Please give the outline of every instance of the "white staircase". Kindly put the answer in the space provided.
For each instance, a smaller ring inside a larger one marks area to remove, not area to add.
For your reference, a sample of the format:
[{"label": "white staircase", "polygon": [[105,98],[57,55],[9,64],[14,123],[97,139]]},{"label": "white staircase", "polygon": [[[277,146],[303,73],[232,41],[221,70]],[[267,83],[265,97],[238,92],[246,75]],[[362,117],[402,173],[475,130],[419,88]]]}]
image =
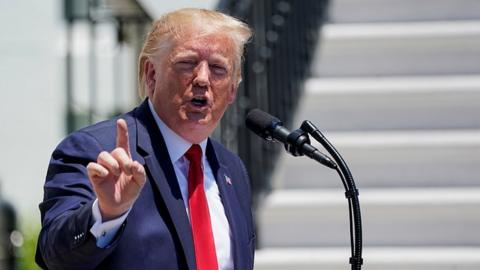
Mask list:
[{"label": "white staircase", "polygon": [[[291,128],[298,128],[303,120],[308,119],[318,126],[343,155],[351,169],[359,189],[363,223],[364,249],[364,270],[480,270],[480,0],[332,0],[330,9],[331,23],[324,26],[312,69],[313,77],[307,81],[305,93],[296,116],[295,124]],[[274,190],[265,200],[258,214],[260,248],[257,252],[255,269],[264,270],[351,269],[347,261],[350,256],[347,203],[341,182],[336,172],[320,166],[307,158],[296,158],[283,154],[274,177]]]}]

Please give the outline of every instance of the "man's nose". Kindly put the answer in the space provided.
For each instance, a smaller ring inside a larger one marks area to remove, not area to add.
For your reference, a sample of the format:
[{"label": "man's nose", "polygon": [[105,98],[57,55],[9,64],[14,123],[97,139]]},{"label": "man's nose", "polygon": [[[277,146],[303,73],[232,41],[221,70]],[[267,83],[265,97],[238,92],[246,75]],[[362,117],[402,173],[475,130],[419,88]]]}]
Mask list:
[{"label": "man's nose", "polygon": [[210,80],[209,82],[209,78],[210,72],[208,62],[204,61],[203,61],[199,63],[195,70],[194,76],[195,76],[193,83],[200,86],[209,86]]}]

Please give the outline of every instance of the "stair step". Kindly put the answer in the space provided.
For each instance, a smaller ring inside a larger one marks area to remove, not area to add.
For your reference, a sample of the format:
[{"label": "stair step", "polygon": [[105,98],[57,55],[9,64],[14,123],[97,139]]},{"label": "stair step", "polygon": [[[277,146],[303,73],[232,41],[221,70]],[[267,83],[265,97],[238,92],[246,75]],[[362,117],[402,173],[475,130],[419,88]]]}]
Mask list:
[{"label": "stair step", "polygon": [[357,76],[420,75],[472,74],[480,73],[480,21],[446,21],[442,22],[373,23],[359,24],[326,24],[322,29],[321,38],[312,67],[313,75],[319,77]]},{"label": "stair step", "polygon": [[[333,132],[324,133],[327,138],[343,156],[349,167],[359,188],[382,187],[429,187],[480,186],[480,130],[442,130],[440,131],[405,131],[383,132]],[[314,161],[304,157],[293,157],[285,152],[281,157],[273,178],[275,188],[297,189],[306,188],[342,188],[341,182],[336,172],[319,165]],[[315,147],[326,153],[320,144],[314,143]]]},{"label": "stair step", "polygon": [[476,0],[364,0],[360,1],[354,0],[335,0],[330,2],[329,16],[331,21],[337,23],[368,22],[421,21],[444,20],[457,20],[480,19],[480,1]]},{"label": "stair step", "polygon": [[[460,248],[440,247],[385,247],[377,248],[365,247],[362,255],[364,262],[362,269],[375,270],[384,270],[388,269],[401,270],[475,270],[480,269],[480,248],[476,247],[469,248],[467,247]],[[350,250],[346,248],[288,248],[282,249],[273,248],[269,249],[261,249],[256,251],[255,266],[255,270],[316,270],[320,269],[333,270],[347,270],[351,268],[347,261],[350,256]]]},{"label": "stair step", "polygon": [[322,129],[330,131],[381,130],[418,129],[480,128],[480,97],[480,76],[454,76],[412,77],[400,78],[394,77],[343,79],[309,79],[306,84],[306,91],[300,102],[296,117],[299,121],[307,119],[319,124]]},{"label": "stair step", "polygon": [[[480,235],[478,231],[480,224],[480,188],[436,188],[432,189],[360,189],[360,201],[362,213],[364,244],[369,246],[480,246]],[[267,197],[259,211],[259,242],[262,247],[298,247],[345,246],[349,245],[349,236],[347,203],[342,190],[315,190],[283,190],[275,191]]]}]

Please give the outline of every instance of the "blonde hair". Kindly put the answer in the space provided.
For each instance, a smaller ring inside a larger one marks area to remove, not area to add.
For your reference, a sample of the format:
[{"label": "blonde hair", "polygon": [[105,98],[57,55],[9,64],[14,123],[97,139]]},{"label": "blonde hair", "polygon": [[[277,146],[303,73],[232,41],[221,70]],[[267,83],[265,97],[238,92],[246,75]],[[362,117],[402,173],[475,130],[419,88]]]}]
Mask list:
[{"label": "blonde hair", "polygon": [[234,73],[237,78],[237,85],[241,80],[241,70],[240,66],[245,44],[248,42],[253,34],[248,25],[233,17],[215,11],[200,9],[187,8],[178,10],[164,15],[153,23],[152,27],[146,38],[138,60],[138,91],[141,98],[145,98],[145,77],[144,64],[147,59],[169,50],[174,40],[178,39],[189,34],[188,31],[193,27],[197,28],[201,25],[201,32],[196,34],[205,35],[217,33],[223,33],[229,35],[235,46],[236,50],[236,60],[234,64]]}]

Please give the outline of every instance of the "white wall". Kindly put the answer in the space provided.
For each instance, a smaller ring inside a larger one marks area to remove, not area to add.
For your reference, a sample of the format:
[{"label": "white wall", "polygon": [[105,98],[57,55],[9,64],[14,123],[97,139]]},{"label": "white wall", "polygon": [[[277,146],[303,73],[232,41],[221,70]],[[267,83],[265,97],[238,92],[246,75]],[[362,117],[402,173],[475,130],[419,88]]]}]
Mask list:
[{"label": "white wall", "polygon": [[170,1],[148,0],[138,0],[142,5],[145,8],[149,10],[148,12],[152,17],[157,18],[163,14],[177,9],[189,7],[197,8],[214,9],[219,1],[217,0],[180,0]]},{"label": "white wall", "polygon": [[[24,222],[39,222],[38,205],[43,196],[43,185],[51,152],[65,135],[65,45],[66,36],[62,0],[45,0],[39,1],[18,0],[0,2],[0,196],[13,203]],[[97,105],[100,115],[97,120],[104,118],[111,111],[113,104],[113,93],[121,94],[120,101],[123,106],[130,107],[135,103],[135,91],[130,91],[135,84],[134,75],[135,57],[131,48],[125,47],[119,49],[114,42],[115,30],[111,25],[103,24],[97,28],[97,57],[98,98]],[[74,27],[74,44],[73,48],[74,66],[74,88],[77,108],[83,108],[88,104],[89,48],[89,27],[80,23]],[[144,7],[155,17],[172,10],[185,7],[215,8],[216,0],[201,1],[187,0],[171,1],[141,0]],[[113,83],[113,69],[114,65],[120,65],[120,81]]]},{"label": "white wall", "polygon": [[16,1],[0,1],[0,150],[0,182],[1,196],[14,203],[22,217],[38,217],[38,204],[42,198],[42,187],[50,154],[54,147],[63,136],[63,106],[64,102],[63,81],[63,61],[61,57],[63,23],[61,15],[61,7],[58,0],[48,0],[36,1],[18,0]]}]

